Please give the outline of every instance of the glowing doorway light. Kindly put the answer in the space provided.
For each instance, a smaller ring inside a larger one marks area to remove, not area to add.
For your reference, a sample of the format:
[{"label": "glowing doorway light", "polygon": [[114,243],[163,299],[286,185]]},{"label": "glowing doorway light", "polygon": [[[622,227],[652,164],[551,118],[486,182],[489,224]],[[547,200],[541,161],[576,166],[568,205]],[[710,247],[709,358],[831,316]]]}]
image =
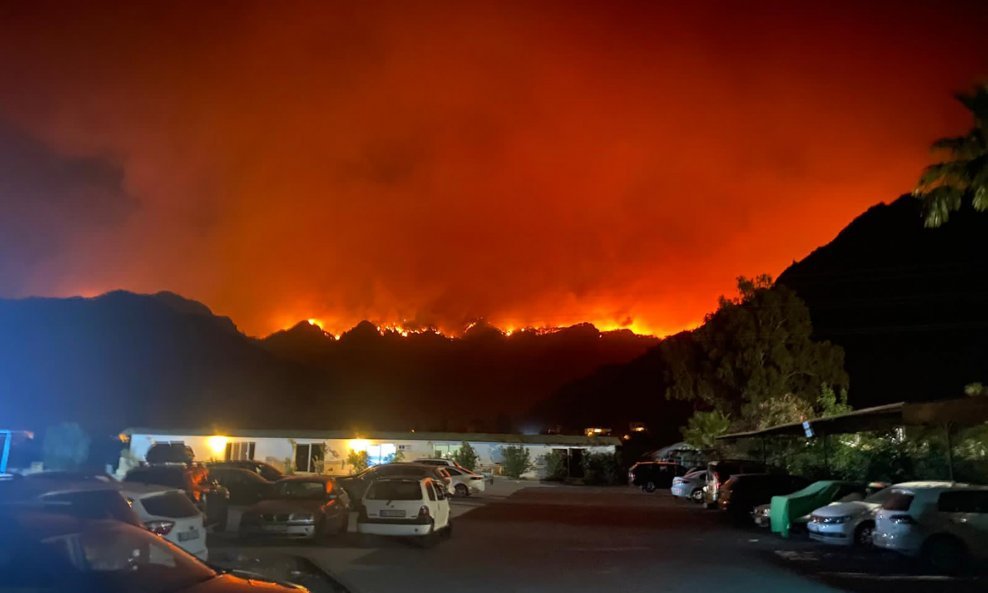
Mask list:
[{"label": "glowing doorway light", "polygon": [[227,436],[215,435],[207,438],[207,445],[212,453],[217,455],[221,454],[225,454],[226,447],[229,440]]},{"label": "glowing doorway light", "polygon": [[370,445],[369,441],[365,439],[358,439],[350,439],[347,444],[348,448],[352,451],[359,452],[366,452]]}]

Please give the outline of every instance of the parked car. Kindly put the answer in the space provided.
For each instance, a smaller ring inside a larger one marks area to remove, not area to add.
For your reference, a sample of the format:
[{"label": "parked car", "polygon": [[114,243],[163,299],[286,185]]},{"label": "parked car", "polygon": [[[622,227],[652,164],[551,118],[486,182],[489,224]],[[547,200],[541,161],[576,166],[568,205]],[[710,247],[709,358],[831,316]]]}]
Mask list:
[{"label": "parked car", "polygon": [[741,521],[749,520],[754,507],[771,501],[773,496],[791,493],[804,487],[810,482],[804,478],[783,474],[735,474],[721,486],[718,498],[718,507],[736,520]]},{"label": "parked car", "polygon": [[312,539],[347,532],[349,523],[350,497],[334,478],[326,476],[289,476],[274,483],[268,498],[246,509],[241,516],[239,532],[242,537],[271,536]]},{"label": "parked car", "polygon": [[639,486],[645,492],[653,492],[659,488],[670,488],[675,477],[685,475],[687,468],[675,462],[659,461],[641,461],[634,464],[630,467],[628,473],[629,485]]},{"label": "parked car", "polygon": [[461,467],[446,466],[448,467],[441,468],[449,474],[452,486],[450,492],[458,496],[468,496],[485,492],[486,489],[485,478],[481,475]]},{"label": "parked car", "polygon": [[856,501],[836,502],[816,509],[811,513],[807,528],[810,539],[829,544],[871,546],[875,524],[875,514],[888,497],[892,494],[893,490],[888,488],[880,488],[862,500]]},{"label": "parked car", "polygon": [[0,506],[10,508],[32,509],[49,513],[62,514],[82,519],[111,519],[143,527],[142,522],[119,491],[119,483],[98,480],[79,482],[71,480],[19,478],[3,482],[0,486]]},{"label": "parked car", "polygon": [[249,470],[234,467],[212,466],[210,470],[210,477],[230,492],[230,504],[237,505],[246,505],[253,504],[269,496],[273,484],[257,473]]},{"label": "parked car", "polygon": [[790,494],[774,496],[771,499],[769,516],[772,531],[786,537],[794,525],[805,526],[810,519],[810,513],[821,506],[837,500],[842,502],[863,500],[867,494],[868,487],[865,483],[833,480],[820,480],[812,483],[802,489]]},{"label": "parked car", "polygon": [[340,485],[346,489],[352,500],[361,501],[366,490],[374,480],[385,477],[410,477],[419,478],[430,477],[445,487],[448,492],[452,490],[452,482],[450,474],[441,466],[403,462],[399,463],[382,464],[371,467],[356,475],[339,479]]},{"label": "parked car", "polygon": [[876,546],[911,556],[920,556],[935,569],[945,572],[954,572],[964,567],[973,559],[988,560],[988,486],[978,486],[948,482],[911,482],[892,486],[890,494],[876,514],[874,540]]},{"label": "parked car", "polygon": [[206,540],[205,519],[202,513],[181,490],[159,486],[129,483],[121,485],[120,493],[128,501],[144,527],[153,533],[163,537],[203,561],[208,559]]},{"label": "parked car", "polygon": [[375,480],[366,491],[358,520],[358,533],[371,535],[423,537],[425,543],[432,543],[437,535],[448,537],[452,532],[452,526],[449,501],[443,486],[431,477],[394,477]]},{"label": "parked car", "polygon": [[675,497],[688,499],[694,502],[699,503],[703,502],[703,488],[706,482],[706,469],[689,472],[682,476],[674,477],[671,486],[671,494]]},{"label": "parked car", "polygon": [[210,478],[208,471],[205,467],[197,465],[166,464],[153,466],[142,466],[130,470],[124,478],[123,482],[161,485],[176,488],[183,491],[199,509],[205,513],[208,525],[215,526],[220,530],[225,529],[229,502],[229,491]]},{"label": "parked car", "polygon": [[207,462],[207,466],[211,472],[216,469],[223,468],[235,468],[250,471],[260,476],[270,482],[274,482],[285,476],[281,471],[272,465],[264,462],[252,460],[227,460],[229,461],[211,462]]},{"label": "parked car", "polygon": [[413,463],[427,465],[437,465],[448,469],[450,467],[469,472],[482,476],[487,483],[493,485],[494,481],[494,474],[490,471],[471,470],[461,465],[454,460],[439,458],[422,458],[413,461]]},{"label": "parked car", "polygon": [[194,451],[188,446],[183,443],[156,443],[149,448],[145,455],[147,463],[153,465],[169,463],[192,464],[195,459]]},{"label": "parked car", "polygon": [[709,462],[707,466],[706,483],[704,487],[704,502],[708,508],[716,508],[721,485],[736,474],[749,473],[768,473],[769,468],[761,462],[746,460],[730,459],[726,460],[717,460]]},{"label": "parked car", "polygon": [[70,591],[74,593],[127,593],[139,591],[154,591],[174,593],[254,593],[298,592],[306,589],[290,584],[266,580],[257,575],[242,578],[235,573],[216,571],[170,542],[143,529],[117,521],[103,520],[85,520],[57,514],[0,509],[0,572],[4,589],[23,591]]},{"label": "parked car", "polygon": [[468,471],[472,471],[458,463],[454,460],[441,458],[421,458],[413,461],[412,463],[424,465],[435,465],[445,467],[452,467]]}]

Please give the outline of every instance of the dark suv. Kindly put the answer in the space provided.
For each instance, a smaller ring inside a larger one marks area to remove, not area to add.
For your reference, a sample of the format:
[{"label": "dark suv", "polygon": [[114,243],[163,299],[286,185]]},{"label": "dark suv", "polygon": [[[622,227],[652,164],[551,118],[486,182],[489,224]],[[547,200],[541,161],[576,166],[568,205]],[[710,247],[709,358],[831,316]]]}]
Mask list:
[{"label": "dark suv", "polygon": [[741,522],[751,520],[751,513],[755,506],[769,503],[773,496],[790,494],[807,486],[811,481],[801,477],[784,474],[774,474],[761,473],[757,474],[735,474],[721,485],[717,504],[721,510],[726,512],[735,520]]},{"label": "dark suv", "polygon": [[769,468],[763,463],[757,461],[738,459],[727,459],[708,462],[706,484],[704,490],[704,502],[708,508],[716,508],[721,486],[733,475],[745,473],[769,473]]},{"label": "dark suv", "polygon": [[129,471],[123,481],[172,487],[182,490],[206,516],[207,523],[221,530],[225,528],[229,503],[229,491],[210,477],[207,469],[200,465],[166,464],[138,467]]},{"label": "dark suv", "polygon": [[630,485],[639,486],[644,492],[653,492],[659,488],[669,488],[675,477],[687,474],[687,468],[677,463],[664,461],[656,461],[654,462],[637,462],[629,468],[628,476]]},{"label": "dark suv", "polygon": [[346,490],[350,498],[354,503],[359,505],[369,485],[375,480],[380,478],[407,477],[421,478],[428,477],[432,478],[440,484],[449,489],[449,474],[440,466],[400,462],[373,466],[356,475],[337,479],[338,483]]},{"label": "dark suv", "polygon": [[150,464],[180,463],[187,464],[193,463],[195,456],[193,450],[188,446],[183,443],[156,443],[150,447],[145,456],[146,461]]}]

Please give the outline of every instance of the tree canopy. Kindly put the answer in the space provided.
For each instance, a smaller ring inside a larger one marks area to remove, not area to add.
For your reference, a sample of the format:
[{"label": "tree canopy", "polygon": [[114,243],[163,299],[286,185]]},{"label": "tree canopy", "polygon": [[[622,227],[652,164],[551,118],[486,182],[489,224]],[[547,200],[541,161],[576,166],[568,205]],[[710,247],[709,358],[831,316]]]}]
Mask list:
[{"label": "tree canopy", "polygon": [[973,116],[974,125],[968,133],[962,136],[940,138],[931,145],[933,151],[946,157],[943,161],[929,165],[922,174],[912,194],[924,201],[924,216],[926,227],[938,227],[947,222],[950,213],[959,210],[966,201],[978,211],[988,210],[988,130],[988,83],[978,86],[972,93],[961,93],[955,96]]},{"label": "tree canopy", "polygon": [[669,338],[660,345],[666,375],[667,397],[697,402],[698,409],[716,411],[735,420],[733,428],[741,429],[794,420],[796,416],[812,414],[818,405],[823,387],[845,389],[849,379],[843,367],[844,355],[841,348],[828,342],[812,340],[812,325],[808,309],[795,293],[786,287],[774,285],[767,275],[751,279],[742,277],[738,279],[738,295],[734,298],[721,298],[718,310],[709,316],[701,328]]}]

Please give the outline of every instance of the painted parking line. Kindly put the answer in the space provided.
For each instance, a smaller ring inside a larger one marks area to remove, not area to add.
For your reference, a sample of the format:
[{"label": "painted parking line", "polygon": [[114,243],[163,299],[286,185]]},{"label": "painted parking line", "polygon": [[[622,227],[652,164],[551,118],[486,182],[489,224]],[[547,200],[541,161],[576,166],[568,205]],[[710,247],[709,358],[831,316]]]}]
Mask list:
[{"label": "painted parking line", "polygon": [[896,574],[876,574],[860,572],[819,572],[824,576],[830,576],[842,578],[850,578],[872,580],[924,581],[933,582],[966,581],[971,579],[966,579],[944,575],[918,575]]}]

